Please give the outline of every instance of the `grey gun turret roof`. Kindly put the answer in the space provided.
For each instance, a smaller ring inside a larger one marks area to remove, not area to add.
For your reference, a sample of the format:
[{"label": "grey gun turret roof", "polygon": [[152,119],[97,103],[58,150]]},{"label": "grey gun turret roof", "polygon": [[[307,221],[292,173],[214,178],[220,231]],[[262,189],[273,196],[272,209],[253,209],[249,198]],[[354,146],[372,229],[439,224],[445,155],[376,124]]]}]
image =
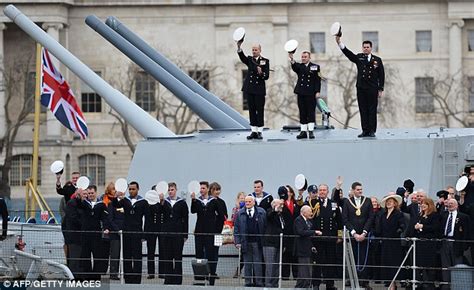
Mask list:
[{"label": "grey gun turret roof", "polygon": [[13,5],[7,5],[4,10],[4,14],[9,18],[31,37],[50,51],[59,61],[65,65],[96,92],[135,129],[143,136],[147,138],[154,137],[173,137],[175,134],[133,102],[117,90],[112,87],[95,73],[87,66],[39,27]]},{"label": "grey gun turret roof", "polygon": [[107,18],[105,23],[150,58],[189,88],[203,98],[211,103],[230,117],[235,120],[246,129],[250,129],[249,122],[242,115],[227,104],[218,97],[204,88],[172,62],[159,52],[154,49],[115,17],[112,16]]},{"label": "grey gun turret roof", "polygon": [[93,15],[89,15],[86,19],[86,24],[92,28],[116,47],[151,75],[180,99],[188,105],[190,109],[200,117],[214,129],[246,129],[235,120],[230,117],[208,101],[204,99],[189,88],[184,85],[169,73],[157,64],[142,52],[127,41],[110,27],[100,21],[100,19]]}]

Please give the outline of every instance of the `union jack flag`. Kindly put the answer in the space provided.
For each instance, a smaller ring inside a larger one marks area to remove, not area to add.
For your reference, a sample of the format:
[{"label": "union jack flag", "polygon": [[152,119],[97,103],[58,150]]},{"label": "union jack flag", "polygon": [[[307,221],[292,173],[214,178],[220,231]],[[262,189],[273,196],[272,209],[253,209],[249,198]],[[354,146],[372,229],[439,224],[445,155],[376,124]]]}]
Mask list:
[{"label": "union jack flag", "polygon": [[82,112],[76,101],[73,93],[68,84],[62,76],[60,72],[56,69],[52,61],[48,49],[42,48],[41,61],[41,104],[50,109],[57,119],[65,126],[83,139],[87,137],[88,133],[88,129]]}]

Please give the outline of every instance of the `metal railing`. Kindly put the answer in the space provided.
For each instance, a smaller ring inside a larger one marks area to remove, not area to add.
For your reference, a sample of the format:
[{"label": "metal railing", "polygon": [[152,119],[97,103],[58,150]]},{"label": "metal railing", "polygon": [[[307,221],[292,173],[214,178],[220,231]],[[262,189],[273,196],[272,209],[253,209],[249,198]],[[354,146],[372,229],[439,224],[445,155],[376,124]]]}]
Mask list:
[{"label": "metal railing", "polygon": [[[294,287],[298,279],[305,279],[314,284],[335,280],[335,285],[344,289],[346,280],[355,282],[350,286],[354,288],[368,281],[373,288],[385,289],[391,285],[404,285],[413,288],[423,284],[432,285],[452,285],[450,281],[444,281],[441,274],[453,271],[451,267],[443,267],[438,262],[428,265],[421,263],[426,256],[420,256],[430,246],[431,256],[435,256],[437,262],[443,243],[453,242],[445,239],[435,239],[425,240],[413,238],[395,239],[384,239],[373,237],[368,238],[368,257],[359,257],[357,244],[348,234],[343,238],[322,236],[313,238],[316,253],[308,252],[309,263],[302,264],[294,259],[293,250],[295,236],[286,236],[282,234],[277,236],[261,235],[252,236],[258,241],[269,238],[276,242],[274,247],[275,257],[273,262],[265,261],[263,246],[256,255],[261,255],[254,261],[247,261],[245,255],[232,244],[219,246],[215,286],[245,286],[249,280],[242,268],[265,268],[253,274],[252,281],[265,284],[265,272],[270,273],[267,269],[275,269],[275,276],[267,277],[276,279],[278,288]],[[213,234],[151,233],[139,233],[121,232],[113,233],[119,242],[120,254],[116,259],[110,257],[110,248],[104,258],[82,255],[71,258],[64,249],[63,234],[75,234],[82,240],[92,237],[98,241],[96,245],[111,243],[99,232],[61,231],[60,227],[55,225],[37,225],[10,223],[10,229],[20,236],[26,244],[23,252],[59,264],[68,265],[76,260],[81,265],[87,262],[93,267],[87,271],[77,270],[71,272],[76,277],[90,277],[87,275],[98,275],[102,280],[111,283],[125,283],[125,264],[131,260],[124,251],[124,245],[130,237],[140,237],[141,244],[137,246],[142,253],[139,260],[142,264],[141,272],[137,273],[143,284],[164,284],[163,278],[178,278],[182,284],[192,285],[203,281],[193,274],[192,260],[196,258],[196,239],[214,236]],[[403,255],[397,258],[398,264],[383,265],[380,259],[380,248],[389,242],[398,243],[403,249]],[[176,259],[168,259],[159,251],[160,243],[165,243],[164,237],[175,241],[183,240],[182,254]],[[152,273],[148,272],[147,239],[156,235],[156,252],[151,256],[150,265],[154,265],[156,270]],[[322,246],[330,244],[334,249],[336,254],[330,261],[322,262],[318,257],[326,250]],[[118,276],[120,280],[110,280],[110,262],[119,261]],[[0,242],[2,250],[1,259],[7,264],[11,264],[11,251],[4,255],[8,250],[5,242]],[[311,277],[298,277],[295,273],[298,267],[311,267]],[[183,271],[164,272],[163,265],[181,265]],[[99,272],[93,272],[95,264],[103,260],[108,266]],[[385,271],[390,270],[394,274],[388,279],[380,276],[380,270]],[[474,241],[455,241],[464,243],[465,247],[474,249]],[[468,264],[472,263],[469,249],[464,256]],[[215,261],[209,261],[209,255],[204,255],[201,259],[207,259],[210,266]],[[81,242],[78,241],[79,250],[82,251]],[[471,268],[465,268],[465,272],[472,272]],[[320,276],[331,272],[331,276]],[[220,239],[209,238],[214,242]],[[184,243],[184,236],[189,237]],[[215,277],[207,276],[208,280]],[[333,269],[328,272],[323,269]]]}]

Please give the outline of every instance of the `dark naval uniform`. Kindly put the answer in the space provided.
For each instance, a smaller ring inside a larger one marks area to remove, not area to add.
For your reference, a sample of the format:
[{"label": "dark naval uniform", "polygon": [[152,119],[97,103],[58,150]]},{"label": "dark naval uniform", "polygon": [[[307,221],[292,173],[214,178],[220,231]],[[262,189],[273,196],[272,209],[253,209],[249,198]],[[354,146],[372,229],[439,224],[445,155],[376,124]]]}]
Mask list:
[{"label": "dark naval uniform", "polygon": [[320,66],[311,62],[307,64],[294,62],[291,66],[293,71],[298,75],[297,83],[294,89],[294,93],[297,94],[300,122],[302,126],[302,132],[307,130],[310,132],[314,131],[316,100],[316,93],[320,92],[321,87]]},{"label": "dark naval uniform", "polygon": [[256,206],[263,208],[265,211],[266,212],[270,207],[271,209],[271,203],[273,200],[273,196],[266,192],[263,192],[263,196],[264,197],[260,198],[257,197],[255,192],[253,192],[252,195],[255,199],[255,202]]},{"label": "dark naval uniform", "polygon": [[119,201],[115,198],[112,202],[115,207],[124,209],[123,239],[124,273],[125,283],[139,284],[141,283],[142,263],[142,248],[143,228],[143,217],[147,216],[149,211],[149,203],[139,195],[134,199],[127,197]]},{"label": "dark naval uniform", "polygon": [[163,203],[163,218],[162,233],[163,246],[165,250],[164,252],[163,263],[164,268],[162,273],[165,277],[164,284],[182,284],[182,256],[185,239],[187,239],[188,229],[188,219],[189,211],[185,200],[178,197],[176,200],[171,200],[168,196]]},{"label": "dark naval uniform", "polygon": [[316,259],[317,263],[315,271],[313,273],[313,286],[319,286],[322,282],[324,280],[326,284],[326,289],[334,289],[334,278],[341,276],[337,274],[339,267],[332,267],[324,264],[334,264],[334,258],[336,255],[336,244],[338,235],[340,234],[343,227],[342,222],[342,215],[337,203],[327,198],[325,199],[327,200],[319,199],[319,214],[312,219],[316,229],[322,232],[322,236],[315,239],[315,244],[317,251]]},{"label": "dark naval uniform", "polygon": [[[211,196],[207,199],[205,199],[201,196],[192,200],[191,205],[191,213],[197,213],[197,219],[195,229],[195,251],[197,259],[207,258],[209,262],[209,266],[214,265],[217,261],[217,254],[214,248],[214,235],[216,232],[217,221],[221,219],[217,217],[223,216],[218,207],[217,199]],[[203,280],[205,277],[196,277],[196,280]],[[212,284],[213,286],[214,279],[213,278]]]},{"label": "dark naval uniform", "polygon": [[376,132],[377,126],[377,118],[378,92],[384,90],[384,81],[385,77],[383,64],[381,58],[372,54],[370,56],[370,61],[367,55],[360,53],[356,55],[346,47],[342,51],[347,58],[352,62],[356,64],[358,71],[356,88],[357,86],[357,97],[361,121],[362,131],[362,135],[367,136]]},{"label": "dark naval uniform", "polygon": [[80,204],[82,209],[81,220],[81,231],[83,231],[81,238],[81,264],[86,280],[100,280],[101,276],[106,273],[108,267],[109,249],[109,241],[104,240],[101,232],[107,229],[110,231],[111,227],[110,218],[107,206],[102,201],[94,202],[83,200]]},{"label": "dark naval uniform", "polygon": [[[269,77],[269,60],[261,56],[256,59],[251,56],[246,56],[241,49],[238,53],[240,59],[248,68],[248,72],[244,81],[242,89],[244,96],[247,100],[248,104],[250,120],[250,125],[253,127],[251,132],[257,132],[257,126],[263,129],[264,123],[264,112],[266,89],[265,82]],[[258,74],[257,67],[261,67],[262,70],[262,74]]]},{"label": "dark naval uniform", "polygon": [[159,232],[161,231],[161,227],[162,205],[159,203],[153,205],[149,205],[149,212],[145,219],[145,226],[144,226],[146,234],[147,248],[147,269],[149,277],[153,278],[155,274],[155,262],[156,244]]}]

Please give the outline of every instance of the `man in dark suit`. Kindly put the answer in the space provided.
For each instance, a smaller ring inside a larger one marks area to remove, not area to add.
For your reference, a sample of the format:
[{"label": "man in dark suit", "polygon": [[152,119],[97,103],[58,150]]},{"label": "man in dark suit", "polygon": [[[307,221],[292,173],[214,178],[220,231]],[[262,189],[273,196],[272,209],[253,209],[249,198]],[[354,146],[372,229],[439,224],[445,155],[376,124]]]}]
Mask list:
[{"label": "man in dark suit", "polygon": [[244,81],[242,89],[245,99],[247,99],[250,119],[251,133],[247,138],[248,140],[255,139],[259,140],[263,139],[262,135],[264,123],[264,112],[266,89],[265,82],[269,77],[269,60],[261,56],[261,46],[255,43],[252,47],[252,56],[246,56],[241,48],[242,40],[237,43],[238,50],[237,51],[240,59],[248,68],[248,72]]},{"label": "man in dark suit", "polygon": [[384,81],[385,77],[383,64],[381,58],[372,54],[372,42],[367,40],[363,41],[362,46],[363,53],[355,54],[346,47],[341,41],[340,36],[336,36],[336,41],[343,53],[350,61],[356,64],[358,70],[356,88],[357,86],[357,97],[361,121],[362,133],[357,137],[375,137],[375,133],[377,128],[377,113],[378,97],[382,96],[384,88]]},{"label": "man in dark suit", "polygon": [[321,85],[320,66],[317,64],[311,62],[311,55],[309,51],[303,51],[301,55],[301,63],[297,63],[293,58],[293,53],[289,53],[289,57],[291,62],[291,68],[298,76],[297,84],[294,89],[294,93],[297,94],[301,130],[300,128],[300,134],[295,138],[300,139],[305,139],[308,137],[313,140],[314,138],[315,115],[316,101],[320,94]]},{"label": "man in dark suit", "polygon": [[336,245],[338,234],[342,232],[342,219],[341,212],[337,203],[328,198],[328,190],[329,188],[327,184],[321,184],[318,191],[319,199],[319,212],[317,216],[315,216],[313,221],[317,230],[321,232],[321,239],[317,239],[315,244],[318,251],[316,257],[317,264],[314,270],[313,277],[313,287],[319,288],[319,286],[322,282],[323,279],[326,284],[326,289],[336,289],[334,286],[334,279],[341,275],[337,275],[338,267],[331,267],[330,264],[334,264],[334,258],[336,255]]},{"label": "man in dark suit", "polygon": [[[354,258],[358,268],[364,268],[366,259],[368,252],[367,237],[372,229],[374,221],[374,216],[373,207],[370,199],[363,196],[362,184],[358,182],[354,182],[351,187],[353,193],[353,197],[346,199],[343,206],[342,217],[343,222],[352,237],[355,239],[352,243],[352,247],[354,254]],[[362,280],[361,284],[364,288],[368,286],[367,278],[367,269],[359,270],[359,279]]]},{"label": "man in dark suit", "polygon": [[[441,227],[442,235],[445,239],[442,243],[440,254],[441,258],[441,264],[443,268],[451,267],[463,263],[463,252],[470,246],[466,242],[462,242],[470,239],[469,233],[470,227],[470,220],[469,216],[458,211],[458,202],[454,199],[449,199],[444,203],[448,211],[442,215],[442,220]],[[443,271],[442,276],[443,282],[450,282],[450,271]],[[443,285],[441,289],[449,289],[449,285]]]},{"label": "man in dark suit", "polygon": [[263,250],[262,245],[262,236],[265,232],[266,224],[266,213],[264,209],[255,205],[255,198],[251,195],[245,196],[245,207],[238,211],[234,224],[234,232],[235,246],[241,250],[243,256],[245,276],[245,286],[248,287],[255,286],[264,288],[262,260],[262,254]]},{"label": "man in dark suit", "polygon": [[295,254],[298,258],[298,277],[297,282],[295,288],[309,288],[311,285],[311,253],[315,251],[313,244],[312,238],[317,234],[321,235],[321,231],[316,231],[313,223],[311,219],[312,215],[312,210],[308,205],[304,205],[301,209],[300,214],[295,220],[294,225],[294,231],[296,236],[295,241]]}]

